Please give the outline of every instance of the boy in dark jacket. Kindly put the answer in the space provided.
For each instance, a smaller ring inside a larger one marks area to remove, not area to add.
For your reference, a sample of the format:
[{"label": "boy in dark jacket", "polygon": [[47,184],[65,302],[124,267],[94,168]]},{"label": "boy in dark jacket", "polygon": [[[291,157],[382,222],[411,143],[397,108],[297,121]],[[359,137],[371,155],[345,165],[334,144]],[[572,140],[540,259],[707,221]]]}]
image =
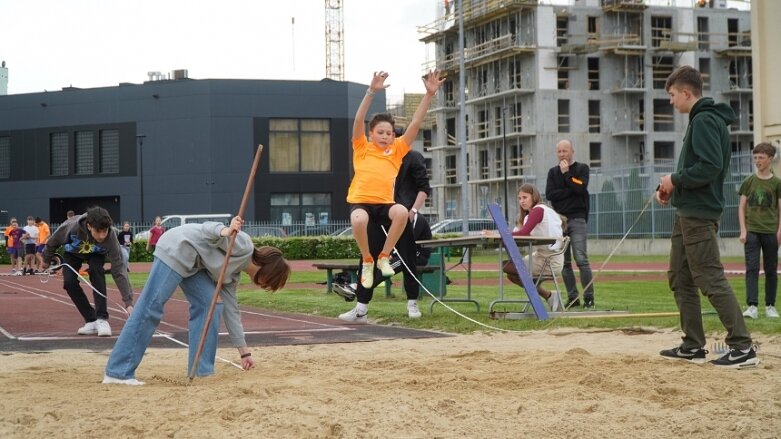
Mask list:
[{"label": "boy in dark jacket", "polygon": [[683,341],[680,346],[659,352],[664,358],[685,360],[696,363],[706,363],[705,337],[698,289],[707,297],[727,330],[726,342],[730,348],[730,352],[710,363],[720,367],[740,368],[758,365],[759,361],[737,299],[724,274],[717,241],[718,224],[724,207],[723,183],[729,170],[730,148],[728,125],[736,119],[734,113],[728,105],[722,103],[716,104],[712,98],[702,97],[702,78],[697,70],[689,66],[680,66],[668,77],[665,88],[675,109],[684,114],[689,114],[689,122],[678,161],[676,172],[662,177],[656,196],[661,205],[671,203],[677,209],[672,233],[668,280],[679,310]]},{"label": "boy in dark jacket", "polygon": [[[111,274],[120,291],[128,313],[132,311],[133,292],[127,276],[127,267],[122,256],[116,233],[112,227],[112,219],[105,209],[98,207],[91,207],[85,214],[72,217],[60,225],[48,240],[43,255],[43,267],[47,268],[59,246],[64,246],[63,262],[71,266],[75,271],[67,269],[63,270],[64,288],[87,323],[76,332],[80,335],[112,336],[108,319],[106,285],[103,266],[107,258],[111,264]],[[76,273],[86,260],[89,267],[89,278],[92,285],[99,293],[93,292],[95,308],[93,308],[81,287]]]}]

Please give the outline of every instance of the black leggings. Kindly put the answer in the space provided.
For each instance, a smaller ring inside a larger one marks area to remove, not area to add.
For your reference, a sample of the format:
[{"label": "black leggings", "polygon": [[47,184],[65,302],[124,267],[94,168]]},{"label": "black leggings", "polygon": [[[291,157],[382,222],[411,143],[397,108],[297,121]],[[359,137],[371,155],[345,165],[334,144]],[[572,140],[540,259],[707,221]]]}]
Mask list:
[{"label": "black leggings", "polygon": [[[418,275],[416,265],[416,248],[412,223],[408,221],[404,230],[395,247],[412,272],[411,276],[404,266],[395,256],[391,259],[391,263],[396,273],[404,271],[404,287],[408,300],[417,300],[419,295],[419,285],[415,279]],[[369,222],[367,229],[370,253],[376,261],[386,241],[386,236],[378,223],[373,222]],[[364,288],[360,282],[358,282],[356,293],[358,302],[367,304],[371,301],[375,287],[383,283],[385,279],[380,271],[375,266],[374,275],[374,283],[371,289]],[[382,223],[386,230],[389,230],[390,222]],[[359,266],[363,262],[359,260]]]}]

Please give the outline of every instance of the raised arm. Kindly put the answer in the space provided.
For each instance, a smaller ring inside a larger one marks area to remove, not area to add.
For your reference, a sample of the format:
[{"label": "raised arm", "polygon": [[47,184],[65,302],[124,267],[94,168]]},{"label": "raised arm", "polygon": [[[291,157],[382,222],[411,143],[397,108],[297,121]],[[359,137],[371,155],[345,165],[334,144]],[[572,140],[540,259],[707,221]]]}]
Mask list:
[{"label": "raised arm", "polygon": [[389,86],[384,84],[385,79],[388,77],[388,73],[383,71],[375,72],[369,87],[362,101],[358,108],[354,121],[352,141],[358,139],[362,136],[365,136],[365,122],[368,110],[374,96],[377,91],[385,89]]},{"label": "raised arm", "polygon": [[439,87],[446,79],[440,76],[440,70],[435,70],[428,73],[423,80],[426,92],[404,133],[402,137],[406,144],[411,145],[414,141],[421,124]]}]

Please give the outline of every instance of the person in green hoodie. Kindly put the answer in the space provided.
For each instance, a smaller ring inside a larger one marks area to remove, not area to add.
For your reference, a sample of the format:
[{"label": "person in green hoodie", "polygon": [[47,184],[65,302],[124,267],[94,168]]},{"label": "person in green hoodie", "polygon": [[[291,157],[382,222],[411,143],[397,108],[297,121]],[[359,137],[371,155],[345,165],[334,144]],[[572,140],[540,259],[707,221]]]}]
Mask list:
[{"label": "person in green hoodie", "polygon": [[730,349],[728,353],[710,362],[715,366],[733,368],[756,366],[759,361],[736,296],[725,276],[717,241],[717,232],[724,205],[723,185],[728,172],[731,152],[728,127],[736,118],[730,106],[702,96],[702,78],[699,71],[690,66],[680,66],[667,79],[665,87],[674,108],[683,114],[689,114],[689,121],[675,172],[662,177],[655,196],[661,205],[672,204],[676,209],[672,234],[668,280],[679,310],[681,328],[684,334],[680,346],[659,352],[662,357],[701,364],[707,361],[706,340],[703,327],[701,305],[698,290],[711,302],[727,332],[725,340]]}]

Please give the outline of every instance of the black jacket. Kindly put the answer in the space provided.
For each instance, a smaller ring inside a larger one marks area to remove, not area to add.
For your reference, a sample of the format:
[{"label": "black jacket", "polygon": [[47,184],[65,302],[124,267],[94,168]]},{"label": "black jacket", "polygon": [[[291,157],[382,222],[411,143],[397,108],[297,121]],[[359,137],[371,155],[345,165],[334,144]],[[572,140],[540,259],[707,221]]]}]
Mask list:
[{"label": "black jacket", "polygon": [[545,194],[547,200],[551,202],[554,210],[558,213],[567,217],[567,219],[581,218],[588,221],[589,207],[590,207],[589,200],[588,185],[589,179],[589,166],[578,162],[573,162],[566,173],[562,173],[558,165],[551,168],[548,173]]},{"label": "black jacket", "polygon": [[421,153],[415,150],[410,150],[404,157],[396,179],[394,191],[394,198],[395,202],[403,205],[408,209],[412,207],[417,197],[419,191],[424,191],[429,197],[431,194],[431,190],[425,165],[424,159]]}]

